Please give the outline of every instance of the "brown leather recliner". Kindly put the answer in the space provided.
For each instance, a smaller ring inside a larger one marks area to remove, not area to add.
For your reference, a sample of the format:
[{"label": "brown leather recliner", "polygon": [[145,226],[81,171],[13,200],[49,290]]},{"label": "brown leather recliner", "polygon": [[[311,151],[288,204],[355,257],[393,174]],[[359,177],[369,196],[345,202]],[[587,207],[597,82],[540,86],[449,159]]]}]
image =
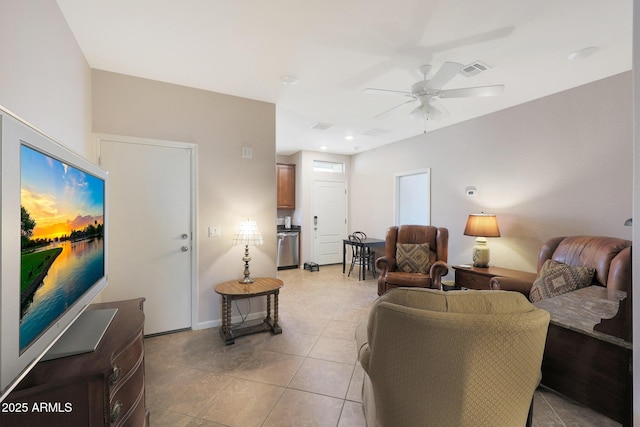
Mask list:
[{"label": "brown leather recliner", "polygon": [[[583,266],[595,268],[594,283],[612,289],[628,292],[631,285],[631,251],[632,241],[618,238],[597,236],[571,236],[552,238],[543,245],[540,251],[538,260],[537,271],[539,273],[545,261],[549,259],[573,266]],[[490,282],[490,289],[512,290],[521,292],[528,297],[533,283],[516,279],[501,277],[493,277]]]},{"label": "brown leather recliner", "polygon": [[[431,226],[416,225],[391,226],[387,231],[385,256],[376,259],[376,267],[381,271],[378,281],[378,295],[382,295],[389,289],[400,287],[417,287],[441,289],[441,280],[448,272],[447,260],[448,256],[448,229]],[[397,271],[396,248],[397,243],[419,244],[424,243],[429,243],[431,266],[429,270],[429,274]]]}]

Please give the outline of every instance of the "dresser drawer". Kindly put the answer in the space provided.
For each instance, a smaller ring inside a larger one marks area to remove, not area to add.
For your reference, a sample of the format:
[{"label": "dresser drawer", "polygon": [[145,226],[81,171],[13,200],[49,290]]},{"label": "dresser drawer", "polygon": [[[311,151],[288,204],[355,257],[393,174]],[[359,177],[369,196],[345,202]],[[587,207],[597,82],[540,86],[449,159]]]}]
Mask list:
[{"label": "dresser drawer", "polygon": [[110,402],[109,419],[111,425],[127,425],[123,421],[129,419],[138,406],[140,400],[144,395],[144,366],[139,364],[128,379],[124,382],[122,387],[114,394]]},{"label": "dresser drawer", "polygon": [[108,378],[112,395],[119,387],[121,383],[126,381],[136,367],[141,364],[144,354],[143,336],[141,332],[136,339],[130,342],[128,346],[122,350],[119,354],[115,356],[112,362],[112,368],[111,373]]},{"label": "dresser drawer", "polygon": [[126,427],[130,426],[133,427],[145,427],[149,425],[149,413],[145,407],[144,393],[141,390],[141,393],[131,409],[128,413],[122,416],[117,425],[119,426]]},{"label": "dresser drawer", "polygon": [[461,287],[472,289],[483,290],[489,290],[489,283],[492,276],[487,276],[481,275],[471,271],[467,271],[459,269],[455,269],[455,282],[456,286]]}]

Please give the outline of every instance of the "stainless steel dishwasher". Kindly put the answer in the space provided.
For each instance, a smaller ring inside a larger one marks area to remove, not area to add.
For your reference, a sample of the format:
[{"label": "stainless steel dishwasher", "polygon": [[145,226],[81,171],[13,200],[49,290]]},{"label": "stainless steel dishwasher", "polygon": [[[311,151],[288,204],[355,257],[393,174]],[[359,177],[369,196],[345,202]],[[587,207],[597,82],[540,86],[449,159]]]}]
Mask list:
[{"label": "stainless steel dishwasher", "polygon": [[298,268],[299,262],[299,246],[298,242],[299,238],[299,232],[295,231],[282,231],[277,233],[277,266],[278,270],[294,268]]}]

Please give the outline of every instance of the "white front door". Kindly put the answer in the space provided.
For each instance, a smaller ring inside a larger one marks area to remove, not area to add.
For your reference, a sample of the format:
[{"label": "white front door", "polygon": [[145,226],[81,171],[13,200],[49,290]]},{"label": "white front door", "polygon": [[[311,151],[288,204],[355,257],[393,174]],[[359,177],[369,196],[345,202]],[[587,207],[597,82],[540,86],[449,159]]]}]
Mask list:
[{"label": "white front door", "polygon": [[313,195],[314,261],[321,265],[342,263],[342,242],[347,236],[346,182],[324,181],[314,181],[313,188]]},{"label": "white front door", "polygon": [[108,201],[108,256],[109,268],[108,285],[102,293],[102,301],[113,301],[141,297],[145,297],[145,334],[154,334],[187,328],[191,327],[192,311],[193,250],[192,197],[192,161],[193,151],[189,145],[123,138],[100,138],[100,163],[109,172]]}]

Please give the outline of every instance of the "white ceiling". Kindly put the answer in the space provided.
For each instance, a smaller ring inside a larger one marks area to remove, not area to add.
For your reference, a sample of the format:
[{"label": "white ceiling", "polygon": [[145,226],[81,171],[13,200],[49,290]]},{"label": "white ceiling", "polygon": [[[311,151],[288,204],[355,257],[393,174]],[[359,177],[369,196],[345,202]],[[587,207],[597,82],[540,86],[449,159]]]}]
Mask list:
[{"label": "white ceiling", "polygon": [[[56,0],[91,68],[121,73],[269,102],[277,105],[276,144],[278,154],[291,154],[299,150],[320,151],[323,146],[331,153],[352,154],[423,133],[425,124],[407,115],[415,105],[399,108],[381,120],[372,117],[408,99],[402,96],[362,93],[363,88],[372,87],[408,91],[415,79],[414,70],[427,62],[436,70],[447,60],[466,64],[479,60],[492,68],[474,77],[456,76],[443,89],[500,84],[506,85],[504,93],[494,98],[441,99],[450,116],[426,123],[427,132],[632,69],[632,0],[230,0]],[[586,59],[572,61],[567,59],[573,51],[594,46],[599,50]],[[294,85],[283,85],[279,79],[284,75],[296,75],[300,81]],[[310,128],[318,122],[333,124],[329,130],[321,131]]]}]

